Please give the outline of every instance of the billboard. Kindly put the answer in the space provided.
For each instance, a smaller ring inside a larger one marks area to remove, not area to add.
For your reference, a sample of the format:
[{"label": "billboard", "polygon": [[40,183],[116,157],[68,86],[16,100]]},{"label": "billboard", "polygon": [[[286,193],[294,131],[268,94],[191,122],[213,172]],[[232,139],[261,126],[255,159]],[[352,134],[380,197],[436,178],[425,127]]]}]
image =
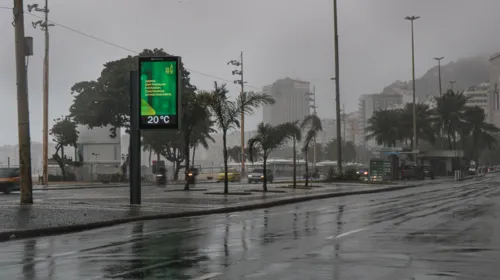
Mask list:
[{"label": "billboard", "polygon": [[138,68],[139,78],[139,103],[139,129],[179,129],[180,125],[180,99],[181,95],[180,90],[181,85],[180,82],[180,67],[181,61],[180,57],[169,56],[167,57],[139,57],[139,64]]}]

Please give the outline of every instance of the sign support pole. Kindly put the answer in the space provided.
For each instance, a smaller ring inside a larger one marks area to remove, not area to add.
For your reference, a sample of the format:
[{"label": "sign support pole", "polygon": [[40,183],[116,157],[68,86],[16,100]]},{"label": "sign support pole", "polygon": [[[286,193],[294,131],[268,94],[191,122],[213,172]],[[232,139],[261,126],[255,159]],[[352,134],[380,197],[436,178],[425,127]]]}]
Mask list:
[{"label": "sign support pole", "polygon": [[130,117],[130,149],[129,153],[130,193],[130,205],[141,205],[141,155],[140,142],[141,135],[139,127],[139,104],[140,98],[139,94],[138,73],[137,71],[130,71],[130,106],[131,110]]}]

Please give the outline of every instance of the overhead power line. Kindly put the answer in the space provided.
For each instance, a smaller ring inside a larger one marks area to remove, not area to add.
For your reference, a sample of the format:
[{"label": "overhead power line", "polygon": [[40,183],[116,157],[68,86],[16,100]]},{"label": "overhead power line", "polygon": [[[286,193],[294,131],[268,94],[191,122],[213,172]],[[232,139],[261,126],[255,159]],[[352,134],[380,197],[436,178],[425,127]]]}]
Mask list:
[{"label": "overhead power line", "polygon": [[[49,23],[53,24],[62,28],[78,34],[83,36],[117,48],[130,52],[134,54],[139,54],[140,52],[131,49],[93,35],[76,29],[56,22],[49,20]],[[191,72],[191,73],[195,73],[203,76],[212,78],[229,83],[233,83],[233,81],[231,80],[215,76],[214,75],[195,70],[193,69],[187,68],[185,69]],[[44,19],[40,16],[32,13],[24,12],[30,15],[37,18]],[[261,89],[259,87],[247,85],[248,87],[259,90]],[[4,7],[10,9],[12,8]]]}]

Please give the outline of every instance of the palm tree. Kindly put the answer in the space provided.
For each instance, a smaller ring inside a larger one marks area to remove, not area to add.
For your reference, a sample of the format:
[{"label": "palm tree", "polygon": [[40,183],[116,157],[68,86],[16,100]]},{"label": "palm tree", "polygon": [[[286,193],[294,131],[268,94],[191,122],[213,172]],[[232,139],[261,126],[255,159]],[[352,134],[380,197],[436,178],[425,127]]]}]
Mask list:
[{"label": "palm tree", "polygon": [[229,100],[228,91],[225,84],[220,86],[214,81],[214,89],[210,92],[205,92],[201,93],[207,108],[208,107],[214,118],[215,123],[222,132],[224,168],[225,175],[224,182],[224,192],[225,194],[229,193],[228,184],[228,160],[227,137],[227,132],[240,127],[239,119],[242,114],[245,115],[253,114],[256,109],[264,105],[272,105],[276,101],[268,94],[252,92],[244,93],[238,97],[236,101]]},{"label": "palm tree", "polygon": [[185,167],[185,185],[184,190],[189,190],[189,179],[188,181],[190,166],[190,150],[193,145],[196,145],[201,142],[207,149],[209,144],[205,141],[210,135],[212,122],[206,120],[210,120],[210,111],[206,108],[204,97],[194,92],[190,92],[183,95],[182,102],[183,109],[181,118],[182,120],[182,129],[180,131],[184,141]]},{"label": "palm tree", "polygon": [[302,137],[301,129],[298,121],[294,121],[296,122],[289,122],[282,125],[282,128],[286,131],[287,135],[290,135],[292,140],[293,146],[293,187],[296,188],[296,179],[297,175],[296,172],[296,143],[301,141]]},{"label": "palm tree", "polygon": [[193,167],[195,158],[195,154],[197,147],[201,145],[203,148],[208,149],[209,147],[209,141],[215,144],[215,139],[210,134],[216,132],[216,130],[212,128],[213,123],[210,119],[206,119],[205,121],[198,124],[193,131],[191,137],[190,144],[193,151],[192,156],[191,164]]},{"label": "palm tree", "polygon": [[283,145],[291,136],[286,129],[288,128],[283,125],[273,126],[269,124],[264,124],[262,121],[257,128],[257,134],[248,140],[248,148],[250,156],[250,159],[253,163],[253,151],[256,147],[260,147],[262,151],[264,180],[263,178],[263,191],[266,192],[268,191],[267,186],[267,160],[272,151],[277,148]]},{"label": "palm tree", "polygon": [[305,137],[302,150],[305,156],[306,164],[306,180],[305,187],[308,187],[309,176],[309,172],[307,156],[309,147],[311,143],[312,140],[316,138],[318,132],[322,131],[322,126],[321,121],[317,115],[307,115],[303,121],[302,120],[301,127],[303,129],[309,129],[306,133],[306,137]]},{"label": "palm tree", "polygon": [[401,110],[391,109],[386,109],[384,110],[375,111],[372,116],[368,121],[368,126],[367,124],[366,131],[370,133],[366,136],[367,140],[375,139],[378,145],[382,145],[386,147],[395,147],[397,141],[403,141],[407,135],[402,128],[404,127],[401,122],[402,118],[401,114]]},{"label": "palm tree", "polygon": [[[422,103],[417,103],[416,106],[417,137],[417,146],[418,144],[418,140],[422,139],[432,144],[435,142],[436,136],[436,131],[433,126],[432,117],[433,113],[428,104]],[[401,111],[401,125],[400,129],[405,141],[409,140],[413,148],[413,103],[406,103],[404,108]]]},{"label": "palm tree", "polygon": [[[463,116],[464,125],[462,126],[467,129],[472,140],[472,150],[475,162],[477,166],[479,160],[479,156],[480,148],[478,147],[485,146],[490,150],[495,147],[497,143],[497,139],[494,135],[499,133],[500,129],[492,124],[486,122],[486,117],[485,113],[483,109],[475,106],[476,107],[469,107],[465,109]],[[462,137],[466,135],[462,135]]]},{"label": "palm tree", "polygon": [[439,97],[436,97],[436,103],[434,124],[436,130],[443,129],[443,133],[445,134],[448,141],[448,148],[451,150],[456,148],[457,138],[461,131],[463,123],[463,117],[467,107],[466,105],[468,98],[462,93],[458,93],[451,90]]},{"label": "palm tree", "polygon": [[228,148],[228,157],[235,162],[240,163],[241,161],[241,147],[236,145],[230,148]]}]

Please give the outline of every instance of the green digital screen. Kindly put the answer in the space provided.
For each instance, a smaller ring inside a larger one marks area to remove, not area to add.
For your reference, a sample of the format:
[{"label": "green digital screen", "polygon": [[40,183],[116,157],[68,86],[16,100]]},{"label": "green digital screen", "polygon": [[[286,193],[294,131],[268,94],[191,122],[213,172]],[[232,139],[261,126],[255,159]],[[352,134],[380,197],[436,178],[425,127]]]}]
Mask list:
[{"label": "green digital screen", "polygon": [[178,121],[179,111],[179,64],[180,62],[178,57],[160,57],[156,58],[148,57],[140,57],[139,62],[140,92],[140,129],[162,129],[170,128],[177,129],[179,125]]}]

